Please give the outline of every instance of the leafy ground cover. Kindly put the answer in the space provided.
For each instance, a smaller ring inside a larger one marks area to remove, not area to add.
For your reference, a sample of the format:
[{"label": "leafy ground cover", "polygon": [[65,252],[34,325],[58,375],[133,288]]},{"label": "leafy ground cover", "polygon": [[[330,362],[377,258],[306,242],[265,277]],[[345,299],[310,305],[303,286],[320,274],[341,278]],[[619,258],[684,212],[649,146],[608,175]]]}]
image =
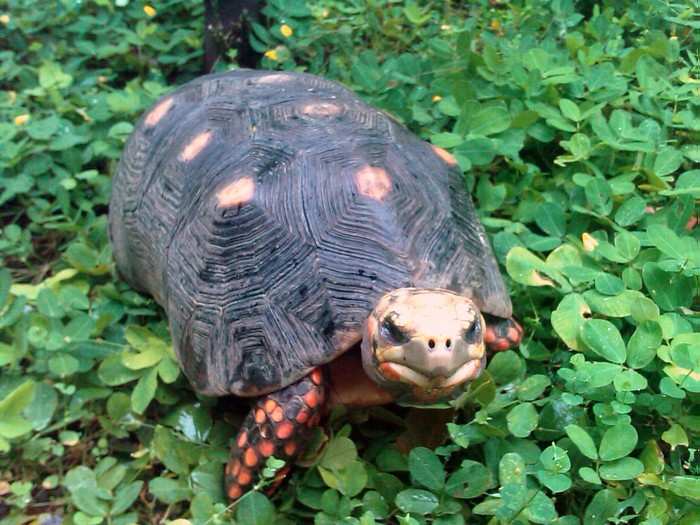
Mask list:
[{"label": "leafy ground cover", "polygon": [[[257,491],[229,508],[220,487],[228,443],[243,415],[240,403],[194,396],[174,361],[162,311],[115,277],[105,230],[110,175],[134,120],[161,94],[198,74],[202,47],[202,9],[199,0],[167,0],[151,4],[126,0],[65,0],[40,6],[27,0],[0,0],[0,375],[0,524],[63,522],[67,524],[194,523],[441,524],[485,523],[690,525],[700,523],[700,356],[698,201],[700,197],[700,9],[696,2],[539,0],[417,3],[400,0],[271,0],[265,10],[267,24],[254,27],[253,44],[264,56],[260,67],[311,71],[339,80],[431,142],[450,150],[458,159],[509,280],[516,311],[528,334],[519,351],[499,354],[448,414],[391,407],[333,414],[304,462],[272,499]],[[236,57],[228,56],[216,68],[232,68]],[[428,437],[444,430],[447,438],[438,444]]]}]

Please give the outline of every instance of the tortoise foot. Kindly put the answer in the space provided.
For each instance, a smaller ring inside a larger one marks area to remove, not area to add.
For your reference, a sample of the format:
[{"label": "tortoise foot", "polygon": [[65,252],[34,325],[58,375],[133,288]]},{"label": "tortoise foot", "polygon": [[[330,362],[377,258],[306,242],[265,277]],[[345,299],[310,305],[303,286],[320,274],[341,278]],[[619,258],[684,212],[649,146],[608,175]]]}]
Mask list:
[{"label": "tortoise foot", "polygon": [[490,351],[497,352],[517,347],[521,342],[523,334],[523,330],[520,324],[513,318],[506,319],[490,316],[485,316],[486,324],[486,329],[484,333],[484,341],[487,347]]},{"label": "tortoise foot", "polygon": [[225,471],[226,493],[232,501],[239,498],[259,481],[267,459],[272,456],[284,460],[287,464],[279,471],[269,487],[271,492],[279,485],[289,471],[290,465],[297,456],[302,453],[314,427],[318,425],[326,396],[325,378],[320,368],[316,368],[308,375],[299,381],[259,399],[246,417],[235,440]]}]

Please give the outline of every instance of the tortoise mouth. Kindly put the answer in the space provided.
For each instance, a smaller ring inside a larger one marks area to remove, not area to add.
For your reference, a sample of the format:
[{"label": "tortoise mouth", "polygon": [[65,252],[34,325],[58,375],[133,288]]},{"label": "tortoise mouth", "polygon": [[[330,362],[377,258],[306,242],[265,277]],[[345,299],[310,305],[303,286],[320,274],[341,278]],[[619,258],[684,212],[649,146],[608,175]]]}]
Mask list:
[{"label": "tortoise mouth", "polygon": [[450,390],[466,382],[474,379],[479,376],[484,364],[484,357],[469,360],[462,365],[449,375],[442,374],[428,375],[415,369],[405,364],[389,360],[381,362],[378,366],[379,373],[390,381],[398,381],[425,390]]}]

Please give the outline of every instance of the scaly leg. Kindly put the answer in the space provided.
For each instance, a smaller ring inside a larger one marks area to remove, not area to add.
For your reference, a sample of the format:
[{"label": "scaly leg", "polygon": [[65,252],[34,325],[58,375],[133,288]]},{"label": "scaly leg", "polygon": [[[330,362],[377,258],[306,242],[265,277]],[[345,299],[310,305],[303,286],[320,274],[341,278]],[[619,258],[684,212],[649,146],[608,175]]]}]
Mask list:
[{"label": "scaly leg", "polygon": [[294,459],[302,452],[314,427],[318,425],[326,395],[325,378],[320,368],[316,368],[308,375],[297,382],[260,398],[246,417],[237,436],[225,473],[226,493],[231,500],[236,500],[259,480],[267,458],[273,456],[286,461],[287,465],[279,471],[274,487],[283,479]]},{"label": "scaly leg", "polygon": [[489,350],[497,352],[517,347],[521,342],[523,334],[523,330],[519,323],[513,318],[506,319],[492,316],[485,316],[487,326],[484,335],[484,341]]}]

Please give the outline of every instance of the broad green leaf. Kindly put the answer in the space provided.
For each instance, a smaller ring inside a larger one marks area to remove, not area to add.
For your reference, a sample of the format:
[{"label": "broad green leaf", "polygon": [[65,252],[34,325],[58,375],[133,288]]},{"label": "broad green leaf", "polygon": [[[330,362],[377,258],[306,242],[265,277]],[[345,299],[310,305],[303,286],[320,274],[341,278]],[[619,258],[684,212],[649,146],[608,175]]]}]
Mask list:
[{"label": "broad green leaf", "polygon": [[324,468],[331,469],[342,469],[357,459],[357,451],[354,443],[347,437],[338,436],[332,439],[328,444],[321,460],[321,464]]},{"label": "broad green leaf", "polygon": [[599,456],[604,461],[610,461],[625,457],[634,449],[637,443],[638,437],[636,429],[631,425],[624,423],[620,423],[606,430],[602,438],[599,450]]},{"label": "broad green leaf", "polygon": [[583,455],[593,460],[598,460],[598,454],[597,449],[593,440],[586,430],[575,424],[572,424],[565,427],[565,431],[568,436],[577,447]]},{"label": "broad green leaf", "polygon": [[445,481],[445,471],[442,463],[434,452],[424,447],[419,447],[412,449],[409,455],[409,469],[413,482],[430,490],[439,491],[443,488]]},{"label": "broad green leaf", "polygon": [[601,479],[612,481],[630,480],[641,474],[644,470],[644,466],[642,462],[634,458],[629,457],[626,457],[601,465],[599,471]]},{"label": "broad green leaf", "polygon": [[397,494],[395,502],[398,507],[405,512],[423,515],[428,514],[437,508],[439,502],[437,497],[431,492],[425,490],[412,488],[401,491]]},{"label": "broad green leaf", "polygon": [[153,368],[141,376],[132,393],[131,399],[132,403],[132,409],[138,414],[143,414],[146,409],[154,397],[157,386],[157,369]]},{"label": "broad green leaf", "polygon": [[625,362],[626,356],[626,350],[624,342],[619,332],[615,326],[608,321],[599,319],[590,319],[584,323],[581,329],[580,336],[587,347],[598,355],[614,363],[620,364]]},{"label": "broad green leaf", "polygon": [[509,431],[516,437],[523,438],[529,436],[532,431],[537,428],[539,416],[533,403],[525,402],[517,405],[510,410],[506,418]]}]

